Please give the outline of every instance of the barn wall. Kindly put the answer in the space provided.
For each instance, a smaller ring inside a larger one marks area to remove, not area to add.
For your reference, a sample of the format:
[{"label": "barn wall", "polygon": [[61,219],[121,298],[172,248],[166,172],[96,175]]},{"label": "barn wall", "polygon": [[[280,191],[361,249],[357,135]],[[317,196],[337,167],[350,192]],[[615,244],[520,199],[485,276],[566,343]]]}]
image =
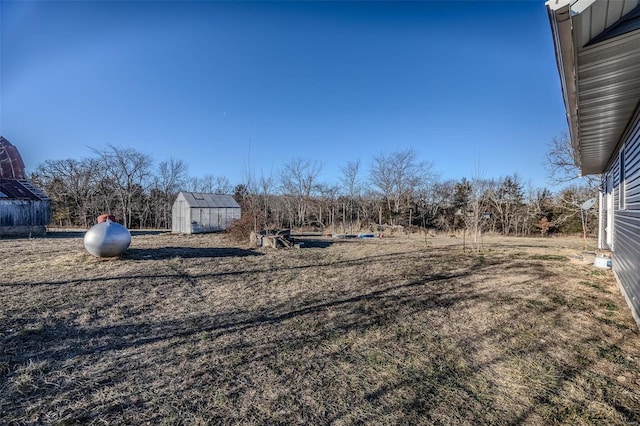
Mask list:
[{"label": "barn wall", "polygon": [[0,237],[11,237],[42,236],[46,234],[46,226],[42,225],[38,225],[34,226],[0,226]]},{"label": "barn wall", "polygon": [[[608,174],[612,174],[613,188],[613,246],[612,266],[622,290],[638,324],[640,325],[640,118],[637,114],[634,123],[623,142],[621,146],[613,157],[604,177]],[[620,165],[620,150],[624,150],[624,178],[621,180]],[[625,195],[621,206],[621,193]],[[624,190],[620,191],[623,184]]]},{"label": "barn wall", "polygon": [[19,200],[12,199],[8,200],[0,200],[0,235],[40,234],[46,232],[46,226],[50,220],[50,202],[42,200]]}]

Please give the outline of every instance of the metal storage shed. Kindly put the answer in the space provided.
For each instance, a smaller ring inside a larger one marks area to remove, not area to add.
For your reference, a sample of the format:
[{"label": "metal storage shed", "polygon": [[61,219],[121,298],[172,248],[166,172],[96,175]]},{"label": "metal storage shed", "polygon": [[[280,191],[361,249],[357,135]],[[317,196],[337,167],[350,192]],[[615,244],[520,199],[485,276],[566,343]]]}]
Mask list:
[{"label": "metal storage shed", "polygon": [[241,215],[241,209],[239,205],[231,195],[185,192],[180,192],[172,208],[172,232],[189,234],[196,233],[205,233],[226,230],[234,220],[240,219]]}]

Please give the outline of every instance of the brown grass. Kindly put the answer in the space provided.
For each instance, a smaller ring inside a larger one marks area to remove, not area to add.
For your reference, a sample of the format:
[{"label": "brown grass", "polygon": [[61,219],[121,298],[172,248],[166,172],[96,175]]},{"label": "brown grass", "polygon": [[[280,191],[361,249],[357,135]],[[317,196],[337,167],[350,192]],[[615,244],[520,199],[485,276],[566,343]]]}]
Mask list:
[{"label": "brown grass", "polygon": [[640,422],[640,342],[636,326],[610,272],[568,261],[568,256],[580,251],[582,241],[566,239],[485,238],[482,252],[462,251],[460,239],[402,236],[372,240],[333,240],[304,236],[306,247],[299,250],[257,250],[233,246],[220,235],[185,236],[151,232],[135,234],[130,250],[120,259],[95,259],[83,250],[81,233],[56,233],[46,238],[0,240],[0,418],[4,424],[140,424],[191,425],[215,423],[396,424],[549,424],[623,424]]}]

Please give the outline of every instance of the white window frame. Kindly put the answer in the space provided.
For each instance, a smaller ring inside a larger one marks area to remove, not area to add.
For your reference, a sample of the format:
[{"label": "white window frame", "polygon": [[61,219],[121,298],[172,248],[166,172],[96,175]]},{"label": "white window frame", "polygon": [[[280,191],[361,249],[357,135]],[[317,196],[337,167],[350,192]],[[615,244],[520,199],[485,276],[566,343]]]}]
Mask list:
[{"label": "white window frame", "polygon": [[619,200],[618,206],[619,210],[626,210],[626,163],[625,146],[623,145],[620,150],[618,156],[619,167],[618,174],[619,179],[618,180],[618,196]]},{"label": "white window frame", "polygon": [[614,225],[615,227],[614,218],[614,205],[613,176],[613,172],[611,171],[606,174],[606,188],[605,192],[606,198],[606,211],[607,209],[606,218],[607,218],[605,226],[606,238],[606,243],[609,249],[613,250],[613,243]]}]

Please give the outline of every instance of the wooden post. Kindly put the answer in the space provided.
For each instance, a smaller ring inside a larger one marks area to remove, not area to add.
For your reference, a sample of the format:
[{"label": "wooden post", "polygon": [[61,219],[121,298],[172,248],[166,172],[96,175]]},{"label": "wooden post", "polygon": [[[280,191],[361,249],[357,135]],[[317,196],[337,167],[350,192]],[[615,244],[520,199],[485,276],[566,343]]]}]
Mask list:
[{"label": "wooden post", "polygon": [[466,249],[466,222],[465,225],[463,229],[463,253]]},{"label": "wooden post", "polygon": [[331,212],[331,219],[332,233],[335,233],[335,207],[332,207]]},{"label": "wooden post", "polygon": [[345,230],[346,224],[346,207],[344,203],[343,204],[343,216],[342,225],[343,233],[346,234],[346,228]]}]

